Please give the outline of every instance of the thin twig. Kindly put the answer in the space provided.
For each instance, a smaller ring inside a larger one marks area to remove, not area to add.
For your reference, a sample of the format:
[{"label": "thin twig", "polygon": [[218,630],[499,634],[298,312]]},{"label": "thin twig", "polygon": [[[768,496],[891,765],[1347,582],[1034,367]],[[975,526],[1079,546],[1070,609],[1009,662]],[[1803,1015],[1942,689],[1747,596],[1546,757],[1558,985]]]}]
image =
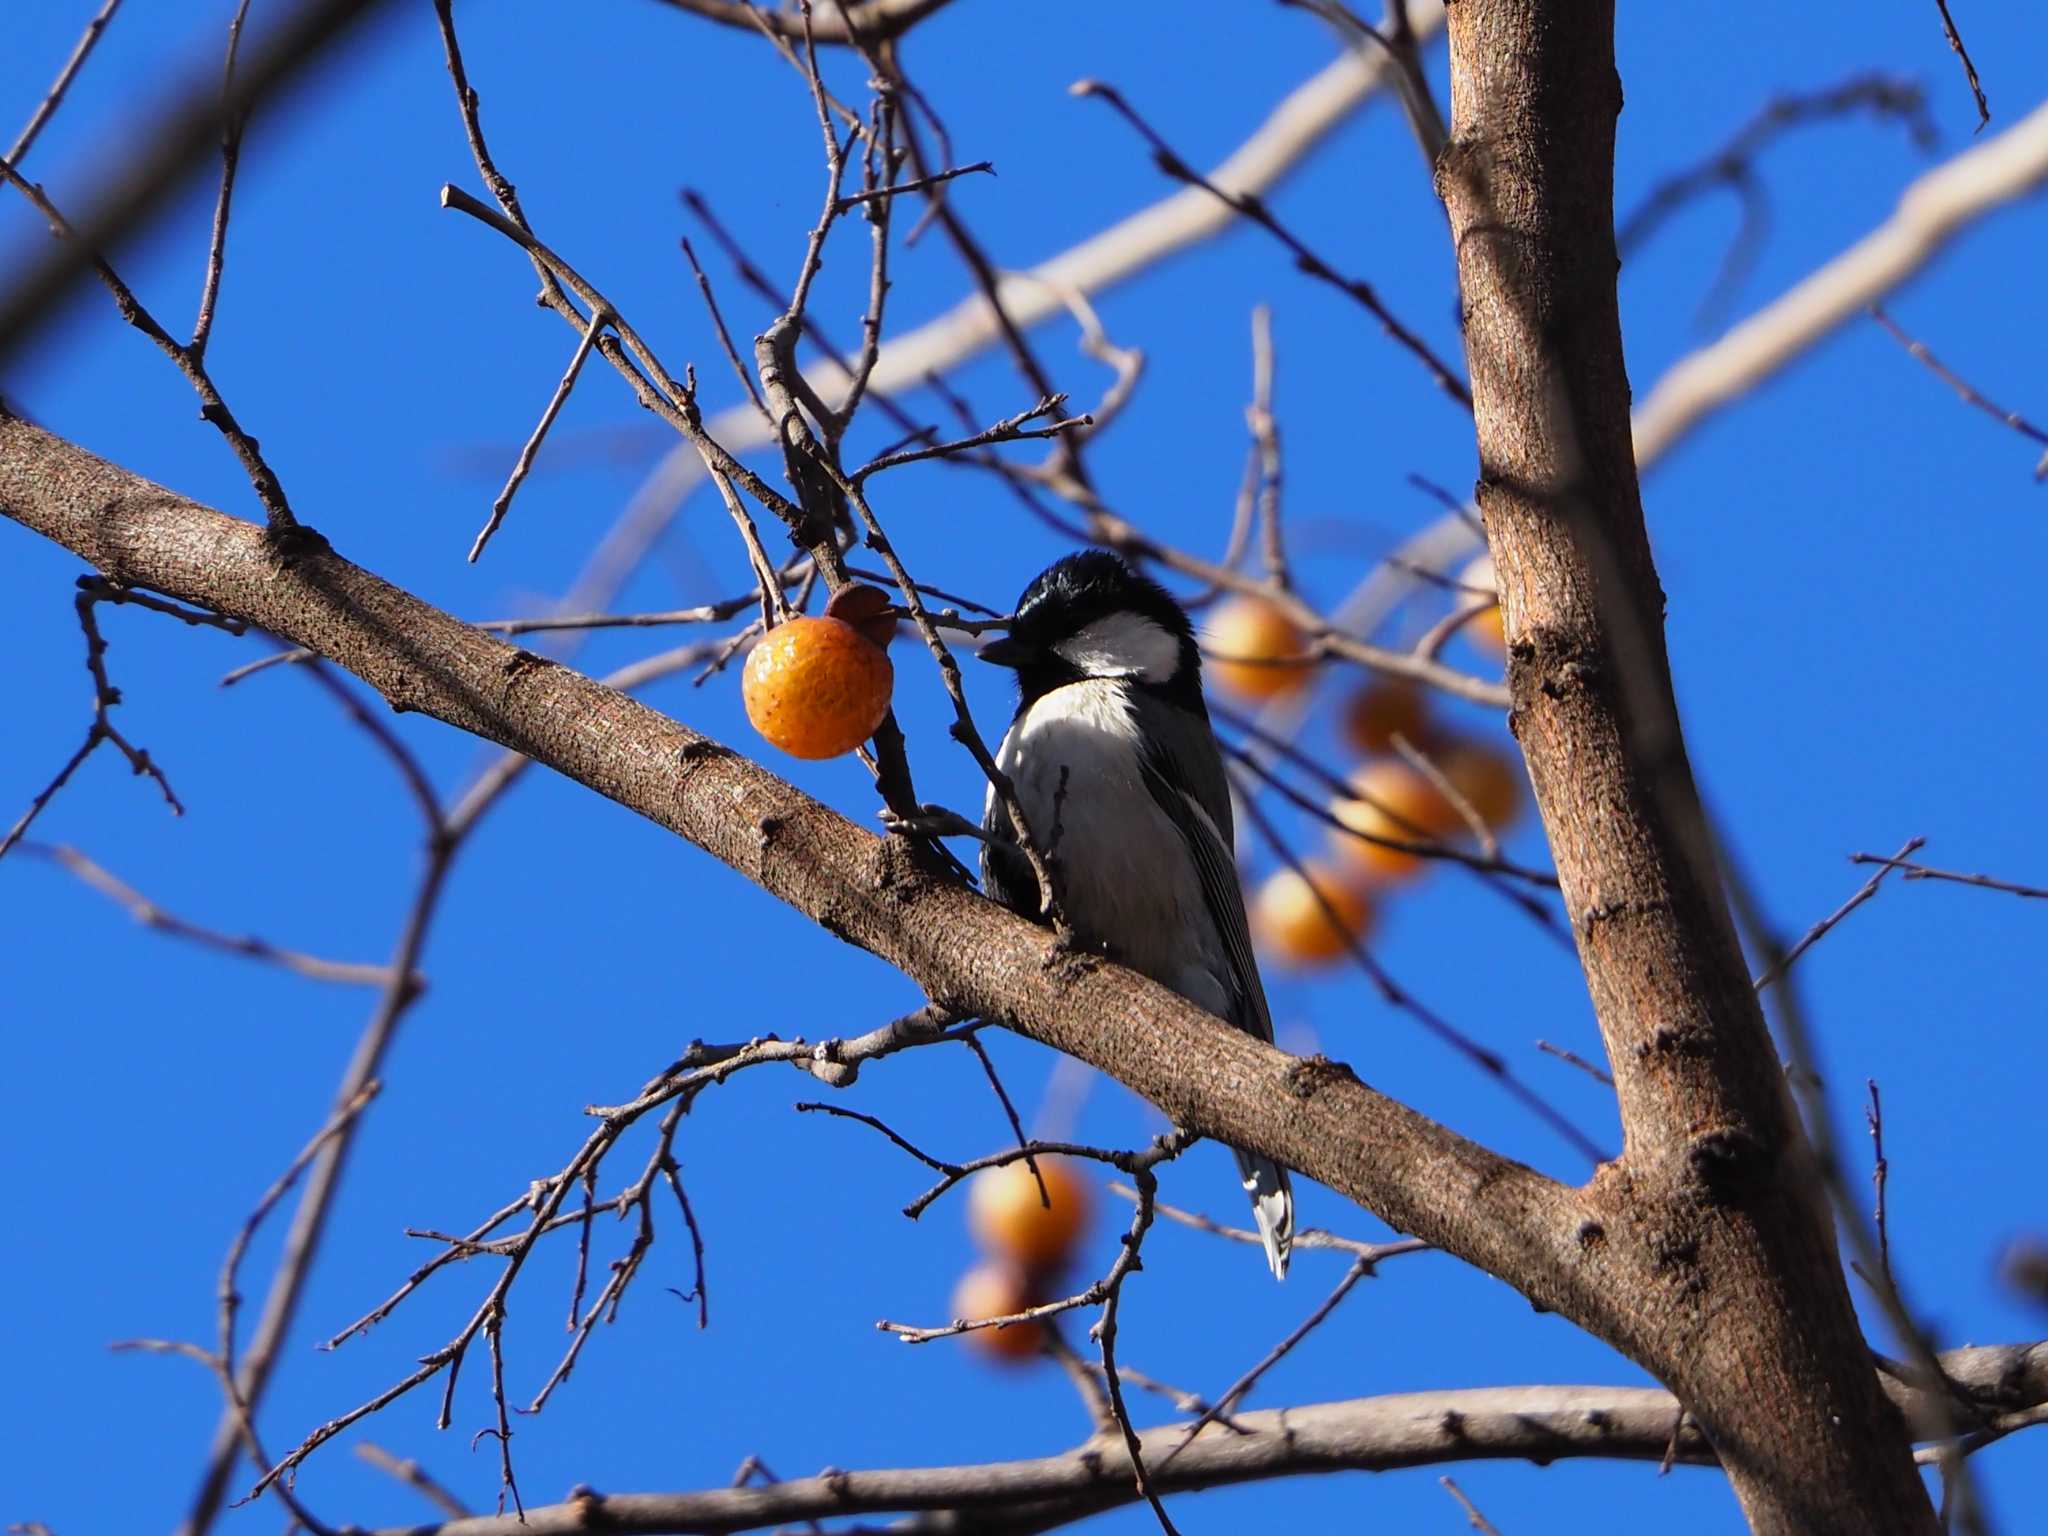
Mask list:
[{"label": "thin twig", "polygon": [[1896,1283],[1892,1272],[1887,1213],[1888,1160],[1884,1151],[1882,1107],[1879,1086],[1875,1078],[1865,1080],[1869,1098],[1866,1119],[1873,1146],[1872,1178],[1874,1193],[1873,1215],[1883,1287],[1896,1291]]},{"label": "thin twig", "polygon": [[594,310],[565,370],[532,433],[526,441],[503,488],[492,504],[487,522],[477,535],[467,557],[469,563],[475,564],[488,542],[501,525],[518,490],[531,470],[540,446],[565,403],[600,334],[612,318],[605,309]]},{"label": "thin twig", "polygon": [[1568,1063],[1610,1088],[1615,1087],[1615,1079],[1607,1070],[1564,1048],[1545,1040],[1540,1039],[1535,1042],[1538,1049]]},{"label": "thin twig", "polygon": [[1610,1160],[1610,1155],[1562,1112],[1522,1081],[1500,1053],[1482,1044],[1444,1019],[1402,988],[1349,929],[1318,884],[1308,875],[1300,860],[1256,800],[1244,800],[1245,813],[1274,854],[1300,878],[1317,903],[1324,921],[1344,937],[1346,954],[1371,981],[1388,1004],[1417,1021],[1427,1031],[1484,1072],[1596,1166]]},{"label": "thin twig", "polygon": [[978,173],[995,174],[993,161],[984,160],[967,165],[841,197],[833,204],[833,212],[842,215],[854,208],[906,193],[923,191],[963,176]]},{"label": "thin twig", "polygon": [[122,1],[106,0],[101,8],[87,24],[66,62],[5,157],[7,161],[18,167],[59,106]]},{"label": "thin twig", "polygon": [[1254,396],[1245,413],[1259,466],[1257,502],[1263,561],[1268,580],[1281,589],[1291,589],[1292,581],[1284,550],[1280,518],[1282,474],[1278,426],[1273,411],[1274,354],[1271,307],[1261,304],[1254,307],[1252,317]]},{"label": "thin twig", "polygon": [[761,396],[753,375],[741,358],[717,303],[711,284],[699,261],[688,237],[680,238],[680,247],[695,277],[721,346],[728,361],[763,420],[773,430],[774,420]]},{"label": "thin twig", "polygon": [[2048,888],[2013,883],[1981,874],[1962,873],[1929,867],[1898,858],[1888,858],[1862,853],[1851,855],[1851,863],[1862,865],[1876,864],[1900,871],[1905,881],[1936,880],[1962,884],[2031,899],[2048,899]]},{"label": "thin twig", "polygon": [[[1905,332],[1879,305],[1872,304],[1867,311],[1871,317],[1905,348],[1907,352],[1953,389],[1961,399],[2038,444],[2048,446],[2048,433],[2018,414],[1993,403],[1933,355],[1925,345]],[[2036,480],[2048,478],[2048,453],[2044,453],[2034,472]]]},{"label": "thin twig", "polygon": [[[1342,1236],[1320,1228],[1302,1228],[1295,1233],[1292,1246],[1296,1250],[1328,1250],[1344,1252],[1372,1263],[1407,1254],[1432,1251],[1431,1245],[1418,1239],[1406,1238],[1377,1243]],[[1255,1230],[1224,1225],[1204,1215],[1156,1201],[1156,1214],[1169,1220],[1226,1240],[1257,1246],[1265,1241]],[[1138,1197],[1134,1188],[1112,1180],[1106,1187],[1113,1193],[1131,1201]]]},{"label": "thin twig", "polygon": [[1237,1406],[1268,1371],[1282,1360],[1325,1320],[1360,1281],[1374,1273],[1374,1260],[1361,1256],[1356,1258],[1333,1288],[1308,1316],[1215,1399],[1213,1405],[1195,1418],[1187,1427],[1182,1438],[1159,1464],[1162,1469],[1193,1441],[1207,1425]]},{"label": "thin twig", "polygon": [[357,1457],[417,1491],[426,1500],[451,1519],[467,1519],[472,1513],[452,1492],[428,1474],[417,1460],[398,1457],[371,1442],[360,1441],[352,1448]]},{"label": "thin twig", "polygon": [[1946,40],[1960,60],[1979,115],[1978,131],[1988,124],[1990,117],[1988,105],[1976,68],[1967,51],[1951,15],[1947,0],[1936,0]]},{"label": "thin twig", "polygon": [[389,971],[382,965],[333,961],[276,946],[256,936],[228,934],[196,924],[170,913],[72,846],[28,841],[20,844],[23,853],[56,862],[88,886],[123,906],[137,922],[172,936],[192,941],[205,947],[276,965],[312,980],[359,985],[382,985],[389,980]]},{"label": "thin twig", "polygon": [[211,337],[224,269],[226,242],[246,117],[232,108],[235,69],[242,29],[250,7],[250,0],[242,0],[229,23],[221,92],[221,147],[222,169],[204,269],[201,294],[188,348],[197,357],[203,357]]},{"label": "thin twig", "polygon": [[[122,701],[121,692],[110,683],[104,660],[107,644],[98,626],[95,608],[100,601],[141,601],[135,598],[114,595],[121,590],[95,576],[80,578],[73,607],[86,643],[86,666],[93,680],[93,716],[83,742],[39,793],[0,841],[0,858],[22,841],[28,828],[79,768],[102,743],[111,743],[123,754],[135,775],[153,778],[174,816],[185,812],[163,772],[146,750],[136,747],[113,725],[108,712]],[[188,623],[205,621],[187,612],[177,611]]]},{"label": "thin twig", "polygon": [[1500,1531],[1484,1515],[1449,1475],[1443,1475],[1437,1480],[1458,1503],[1465,1512],[1469,1525],[1483,1536],[1501,1536]]},{"label": "thin twig", "polygon": [[1200,188],[1273,235],[1294,254],[1299,270],[1338,289],[1366,308],[1395,342],[1420,361],[1438,387],[1468,411],[1472,409],[1471,394],[1463,382],[1420,336],[1397,319],[1370,284],[1361,279],[1342,276],[1279,221],[1262,198],[1250,193],[1232,194],[1185,162],[1112,85],[1086,78],[1070,87],[1070,95],[1101,97],[1152,147],[1155,163],[1166,176]]},{"label": "thin twig", "polygon": [[[279,480],[262,453],[256,439],[245,430],[220,393],[206,367],[203,352],[172,337],[113,268],[95,249],[84,258],[113,297],[119,315],[160,349],[187,380],[201,400],[200,417],[215,427],[238,459],[265,514],[266,524],[272,534],[281,537],[298,534],[299,527]],[[39,187],[22,178],[11,164],[0,160],[0,176],[16,187],[51,224],[53,232],[74,243],[83,238]],[[223,204],[219,228],[224,232],[225,208]]]},{"label": "thin twig", "polygon": [[[1023,1149],[1029,1139],[1025,1133],[1018,1113],[997,1072],[992,1059],[980,1040],[979,1031],[958,1036],[975,1055],[1006,1116],[1018,1146]],[[1036,1156],[1027,1156],[1025,1162],[1037,1185],[1042,1208],[1050,1210],[1052,1202],[1051,1196]],[[1048,857],[1052,856],[1054,849],[1049,846]]]},{"label": "thin twig", "polygon": [[1756,978],[1754,986],[1759,993],[1777,981],[1809,949],[1855,910],[1876,895],[1885,877],[1896,864],[1924,845],[1925,837],[1916,836],[1908,840],[1891,860],[1881,861],[1882,867],[1853,895],[1837,909],[1812,927],[1789,949]]}]

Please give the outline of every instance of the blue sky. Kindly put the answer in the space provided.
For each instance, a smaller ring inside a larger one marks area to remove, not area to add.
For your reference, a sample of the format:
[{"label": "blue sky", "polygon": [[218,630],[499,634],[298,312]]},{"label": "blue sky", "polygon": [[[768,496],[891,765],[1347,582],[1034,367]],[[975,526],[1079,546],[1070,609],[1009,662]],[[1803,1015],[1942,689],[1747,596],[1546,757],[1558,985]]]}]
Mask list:
[{"label": "blue sky", "polygon": [[[1796,933],[1861,883],[1845,856],[1926,835],[1929,862],[2045,884],[2038,574],[2048,546],[2033,446],[1958,402],[1872,325],[1858,321],[1691,438],[1645,481],[1677,682],[1699,779],[1776,923]],[[188,1363],[108,1354],[117,1337],[211,1338],[218,1261],[250,1203],[316,1127],[372,999],[151,935],[51,864],[12,856],[0,868],[9,1070],[0,1081],[0,1154],[19,1191],[0,1309],[16,1320],[0,1422],[0,1516],[77,1532],[164,1526],[182,1512],[218,1400]],[[486,559],[462,555],[573,345],[507,244],[436,205],[443,181],[474,187],[427,6],[409,5],[250,133],[212,367],[300,510],[352,558],[465,617],[526,614],[563,588],[667,444],[613,376],[593,366]],[[474,1267],[446,1274],[368,1337],[329,1355],[312,1345],[384,1296],[422,1255],[404,1227],[464,1228],[564,1161],[586,1133],[585,1104],[620,1101],[691,1039],[861,1031],[917,1003],[913,988],[680,843],[567,783],[535,772],[495,811],[459,861],[425,961],[432,988],[401,1030],[264,1421],[279,1447],[393,1379],[461,1324],[489,1281]],[[959,1207],[901,1220],[924,1172],[859,1126],[790,1112],[811,1080],[759,1070],[705,1096],[677,1145],[710,1251],[711,1330],[662,1289],[690,1280],[681,1234],[667,1230],[621,1317],[514,1445],[526,1494],[718,1486],[749,1453],[784,1473],[1050,1453],[1087,1429],[1058,1372],[990,1373],[952,1345],[900,1346],[874,1320],[938,1321],[970,1249]],[[755,40],[629,0],[579,11],[501,0],[460,17],[493,146],[537,226],[720,405],[736,396],[675,240],[695,233],[676,191],[699,187],[767,270],[789,280],[820,191],[816,129],[799,81]],[[123,611],[104,616],[123,729],[161,760],[190,811],[182,820],[102,753],[38,824],[187,919],[352,961],[389,953],[421,858],[416,824],[386,764],[307,681],[278,670],[224,692],[216,681],[261,646]],[[2039,1179],[2042,909],[2007,897],[1930,883],[1889,888],[1799,965],[1846,1154],[1861,1168],[1863,1080],[1884,1086],[1894,1262],[1942,1344],[2036,1338],[2048,1323],[1994,1278],[2002,1244],[2048,1225]],[[1435,510],[1405,477],[1470,486],[1471,425],[1367,319],[1243,228],[1097,300],[1110,334],[1149,358],[1134,404],[1090,454],[1109,500],[1189,548],[1220,549],[1241,466],[1252,305],[1274,305],[1291,526],[1303,584],[1329,602]],[[918,33],[907,62],[950,126],[958,159],[997,162],[955,195],[998,261],[1027,266],[1168,190],[1125,128],[1064,88],[1084,74],[1114,82],[1195,163],[1217,159],[1331,51],[1302,13],[1222,2],[1032,12],[962,0]],[[1619,209],[1715,147],[1771,97],[1878,69],[1925,85],[1939,145],[1864,115],[1793,132],[1763,157],[1768,236],[1722,321],[1752,311],[1883,218],[1910,177],[1971,141],[1974,111],[1930,6],[1815,5],[1754,20],[1725,9],[1633,7],[1622,16]],[[1260,1406],[1444,1386],[1642,1379],[1632,1365],[1484,1277],[1433,1254],[1393,1264],[1259,1390]],[[1392,973],[1607,1143],[1612,1100],[1532,1042],[1599,1050],[1576,964],[1478,884],[1443,869],[1389,906],[1375,948]],[[256,515],[246,483],[171,368],[92,290],[0,377],[8,401],[116,462],[234,513]],[[1441,216],[1398,116],[1380,105],[1341,130],[1273,200],[1300,235],[1454,353],[1454,286]],[[1277,1289],[1253,1255],[1165,1226],[1126,1295],[1122,1357],[1173,1383],[1216,1392],[1312,1308],[1343,1266],[1312,1252]],[[2040,419],[2047,208],[2033,200],[1980,223],[1892,301],[1892,313],[1992,398]],[[1349,1059],[1374,1086],[1561,1177],[1587,1171],[1572,1150],[1346,972],[1268,978],[1284,1040]],[[230,4],[130,0],[29,165],[61,205],[126,155],[153,102],[216,65]],[[15,657],[0,755],[0,816],[10,820],[77,743],[90,703],[70,601],[75,558],[10,528],[0,653]],[[1001,607],[1060,546],[984,478],[936,466],[892,474],[879,510],[914,573]],[[1455,1469],[1503,1530],[1735,1527],[1718,1477],[1630,1466]],[[1711,194],[1679,215],[1621,277],[1636,396],[1707,333],[1696,314],[1737,224],[1732,199]],[[1399,1530],[1462,1528],[1430,1471],[1236,1489],[1181,1502],[1187,1532],[1364,1518]],[[949,1158],[995,1149],[1007,1133],[971,1057],[932,1050],[871,1069],[845,1098]],[[695,500],[618,597],[621,609],[671,607],[742,589],[746,567],[721,509]],[[482,1371],[471,1369],[445,1436],[416,1396],[363,1428],[487,1508],[495,1485]],[[1985,1],[1959,13],[2001,129],[2037,105],[2048,77],[2048,40],[2030,6]],[[24,121],[94,6],[43,0],[11,17],[0,65],[0,125]],[[898,702],[924,792],[956,806],[980,795],[929,667],[900,647]],[[200,190],[120,264],[174,331],[190,320],[212,192]],[[561,1349],[567,1250],[542,1256],[514,1296],[506,1368],[529,1396]],[[301,1490],[329,1520],[418,1519],[417,1499],[333,1445],[305,1468]],[[936,233],[899,257],[894,319],[907,326],[949,307],[968,285]],[[2036,1433],[1988,1451],[1977,1472],[2011,1529],[2041,1498],[2048,1444]],[[730,674],[648,695],[690,725],[754,752]],[[1238,1220],[1227,1158],[1206,1146],[1164,1172],[1165,1199]],[[1095,1083],[1075,1111],[1080,1136],[1135,1146],[1159,1120],[1115,1085]],[[817,311],[851,336],[865,285],[864,236],[851,230],[822,276]],[[410,717],[393,723],[451,793],[486,759],[478,743]],[[854,762],[773,767],[860,820],[874,795]],[[1030,403],[1004,363],[984,358],[955,379],[989,420]],[[1046,1100],[1048,1052],[990,1037],[1027,1114]],[[1102,387],[1062,322],[1038,340],[1078,402]],[[669,633],[594,637],[578,663],[604,670],[673,642]],[[1303,1192],[1304,1221],[1373,1236],[1379,1225],[1322,1190]],[[37,251],[40,226],[12,195],[0,202],[0,251]],[[767,318],[714,260],[722,304],[743,336]],[[984,730],[1005,718],[1004,678],[970,677]],[[1083,1263],[1106,1266],[1121,1218],[1101,1213]],[[1505,740],[1497,719],[1446,705],[1464,727]],[[1095,1528],[1150,1529],[1134,1510]]]}]

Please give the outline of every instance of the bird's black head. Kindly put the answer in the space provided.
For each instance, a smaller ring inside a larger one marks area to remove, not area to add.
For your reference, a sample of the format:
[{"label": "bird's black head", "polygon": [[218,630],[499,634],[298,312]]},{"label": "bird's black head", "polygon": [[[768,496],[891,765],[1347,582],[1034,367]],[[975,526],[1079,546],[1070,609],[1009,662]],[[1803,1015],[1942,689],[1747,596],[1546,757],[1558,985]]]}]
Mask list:
[{"label": "bird's black head", "polygon": [[1150,689],[1186,706],[1201,711],[1200,659],[1191,622],[1179,603],[1159,584],[1133,571],[1118,555],[1105,550],[1085,550],[1062,558],[1037,576],[1020,596],[1008,635],[981,648],[981,659],[1016,669],[1025,703],[1065,684],[1091,679],[1117,679]]}]

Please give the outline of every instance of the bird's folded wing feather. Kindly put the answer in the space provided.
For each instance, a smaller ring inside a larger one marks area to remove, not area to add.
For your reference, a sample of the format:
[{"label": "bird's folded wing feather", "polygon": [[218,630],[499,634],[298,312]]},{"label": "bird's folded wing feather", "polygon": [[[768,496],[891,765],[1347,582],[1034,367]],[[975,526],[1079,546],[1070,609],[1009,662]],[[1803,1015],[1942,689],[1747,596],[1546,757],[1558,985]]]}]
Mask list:
[{"label": "bird's folded wing feather", "polygon": [[1145,782],[1155,801],[1182,835],[1199,875],[1204,900],[1217,933],[1222,937],[1231,971],[1230,986],[1238,1005],[1230,1021],[1269,1042],[1274,1033],[1254,955],[1231,842],[1232,819],[1223,767],[1204,720],[1191,716],[1148,739],[1145,752]]}]

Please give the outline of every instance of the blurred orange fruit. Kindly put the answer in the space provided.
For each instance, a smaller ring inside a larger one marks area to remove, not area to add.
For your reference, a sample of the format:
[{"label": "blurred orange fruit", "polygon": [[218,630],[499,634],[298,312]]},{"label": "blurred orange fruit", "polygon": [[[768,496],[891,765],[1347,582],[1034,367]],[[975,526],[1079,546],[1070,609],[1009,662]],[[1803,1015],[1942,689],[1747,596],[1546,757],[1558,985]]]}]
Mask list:
[{"label": "blurred orange fruit", "polygon": [[1264,701],[1297,691],[1310,681],[1309,646],[1301,630],[1274,603],[1262,598],[1239,594],[1224,602],[1211,615],[1205,627],[1206,649],[1215,653],[1206,662],[1211,678],[1229,692],[1246,701]]},{"label": "blurred orange fruit", "polygon": [[1346,740],[1364,754],[1390,751],[1393,737],[1399,735],[1412,744],[1421,742],[1429,717],[1428,705],[1421,686],[1404,680],[1387,679],[1369,684],[1355,692],[1346,705],[1342,723]]},{"label": "blurred orange fruit", "polygon": [[1524,781],[1520,761],[1508,753],[1480,741],[1459,740],[1431,749],[1431,760],[1491,831],[1500,832],[1516,818],[1522,806]]},{"label": "blurred orange fruit", "polygon": [[1273,957],[1292,966],[1307,967],[1328,963],[1347,954],[1351,940],[1362,937],[1370,928],[1375,913],[1366,895],[1330,865],[1310,861],[1302,866],[1307,875],[1285,867],[1267,878],[1253,895],[1250,913],[1252,930],[1260,943]]},{"label": "blurred orange fruit", "polygon": [[[1016,1314],[1036,1304],[1027,1281],[1019,1271],[1003,1263],[988,1263],[969,1270],[958,1283],[951,1302],[955,1321],[971,1321]],[[1036,1322],[971,1330],[962,1336],[969,1345],[991,1360],[1015,1364],[1033,1359],[1040,1354],[1044,1328]]]},{"label": "blurred orange fruit", "polygon": [[1029,1164],[1021,1159],[977,1172],[970,1183],[967,1218],[972,1235],[986,1252],[1007,1259],[1031,1274],[1043,1274],[1060,1266],[1067,1259],[1088,1221],[1091,1204],[1090,1189],[1065,1158],[1039,1156],[1035,1162],[1044,1182],[1043,1194]]},{"label": "blurred orange fruit", "polygon": [[[1367,763],[1349,778],[1350,794],[1335,798],[1328,809],[1335,819],[1353,832],[1408,843],[1425,843],[1439,841],[1464,826],[1455,809],[1429,779],[1402,758],[1387,758]],[[1332,830],[1331,845],[1345,867],[1370,884],[1391,883],[1417,874],[1424,861],[1422,855]]]}]

